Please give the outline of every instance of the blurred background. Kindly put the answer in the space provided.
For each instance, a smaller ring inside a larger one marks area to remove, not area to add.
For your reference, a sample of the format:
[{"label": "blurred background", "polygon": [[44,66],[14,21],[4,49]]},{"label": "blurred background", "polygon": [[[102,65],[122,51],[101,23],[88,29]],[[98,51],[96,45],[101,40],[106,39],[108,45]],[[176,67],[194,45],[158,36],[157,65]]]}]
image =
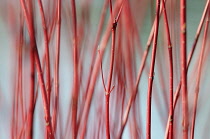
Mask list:
[{"label": "blurred background", "polygon": [[[11,0],[0,0],[0,138],[4,139],[11,138],[26,138],[27,132],[27,118],[29,110],[30,98],[30,39],[23,11],[19,1]],[[120,17],[116,32],[116,47],[112,85],[115,86],[110,95],[110,130],[111,138],[117,138],[121,124],[123,115],[129,100],[132,95],[131,89],[135,84],[139,67],[142,62],[142,58],[155,17],[156,4],[155,0],[126,0]],[[89,79],[93,78],[94,73],[91,73],[91,67],[94,67],[99,54],[97,50],[102,50],[105,40],[107,32],[111,32],[110,27],[110,11],[109,6],[106,1],[90,0],[76,0],[77,21],[78,59],[78,75],[79,79],[78,90],[78,112],[77,116],[78,132],[78,138],[81,134],[83,109],[86,103],[89,84]],[[59,101],[57,115],[58,115],[57,124],[56,138],[71,138],[72,134],[72,115],[72,99],[74,87],[74,65],[73,61],[74,51],[73,52],[74,42],[72,7],[70,0],[61,0],[61,27],[60,44],[59,85]],[[163,15],[160,19],[158,41],[153,88],[152,105],[152,124],[151,128],[152,138],[157,139],[162,139],[165,135],[169,109],[169,65],[167,43]],[[97,73],[93,91],[93,95],[87,120],[86,138],[105,138],[105,94],[101,74],[103,73],[106,86],[109,73],[111,42],[111,36],[109,35],[104,47],[104,54],[102,59],[103,71],[99,68]],[[150,48],[143,73],[138,86],[138,93],[130,112],[127,123],[124,130],[122,138],[145,138],[146,128],[146,110],[148,79],[148,75],[150,67],[151,52]],[[209,36],[207,41],[202,69],[200,88],[198,100],[195,131],[195,139],[210,138],[209,127],[210,101],[207,101],[210,97],[208,84],[210,75],[209,70]],[[51,81],[52,85],[51,96],[51,115],[53,111],[56,99],[54,86],[56,53],[56,39],[57,26],[56,22],[57,4],[56,0],[48,1],[42,0],[43,7],[46,21],[49,43],[50,61]],[[166,4],[173,50],[174,74],[174,93],[180,81],[180,22],[179,11],[180,5],[179,1],[167,0]],[[187,2],[187,55],[190,52],[196,33],[207,0],[192,0]],[[190,130],[193,108],[195,87],[198,65],[199,56],[203,39],[204,29],[202,29],[188,73],[189,128]],[[35,101],[33,125],[33,138],[38,139],[45,137],[44,112],[41,91],[38,84],[37,71],[35,71],[35,91],[37,98]],[[32,1],[35,36],[40,60],[43,68],[45,49],[43,28],[39,5],[37,1]],[[181,98],[179,98],[174,113],[174,138],[178,139],[182,137],[182,113]],[[119,10],[120,0],[112,0],[114,15],[116,17]],[[18,76],[20,63],[21,60],[22,66],[21,77]],[[102,24],[100,29],[100,20],[104,18]],[[44,71],[45,82],[46,84],[46,71]]]}]

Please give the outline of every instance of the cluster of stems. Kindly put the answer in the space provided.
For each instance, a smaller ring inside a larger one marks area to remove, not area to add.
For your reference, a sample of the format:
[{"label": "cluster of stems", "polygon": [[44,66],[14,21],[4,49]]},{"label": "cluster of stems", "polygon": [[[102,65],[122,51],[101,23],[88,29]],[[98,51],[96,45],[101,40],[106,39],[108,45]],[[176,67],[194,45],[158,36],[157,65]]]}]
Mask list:
[{"label": "cluster of stems", "polygon": [[[159,0],[152,1],[144,0],[140,1],[136,0],[105,0],[102,5],[98,4],[103,8],[94,8],[94,1],[78,1],[74,0],[64,1],[60,0],[44,1],[21,0],[17,2],[8,1],[8,20],[8,25],[10,29],[11,40],[15,41],[14,76],[14,82],[9,85],[14,87],[14,93],[9,94],[12,99],[10,138],[24,138],[31,139],[40,135],[47,139],[62,138],[82,139],[87,138],[141,138],[151,139],[156,137],[158,131],[153,131],[153,126],[164,127],[164,139],[186,138],[194,139],[198,130],[198,110],[202,109],[199,105],[199,101],[203,87],[208,80],[203,80],[208,64],[207,59],[209,55],[209,44],[210,0],[206,0],[196,33],[188,55],[187,50],[189,43],[187,37],[188,28],[187,15],[187,1]],[[151,29],[144,48],[142,38],[148,35],[144,32],[145,26],[149,21],[145,15],[151,9]],[[195,82],[191,81],[188,71],[192,66],[194,68]],[[162,125],[157,125],[153,118],[159,116]],[[157,116],[155,113],[153,108],[157,108]],[[16,3],[20,8],[14,8]],[[192,95],[194,101],[189,100]],[[178,113],[176,109],[182,109]],[[201,44],[199,38],[203,39]],[[0,98],[2,93],[0,87]],[[100,13],[95,12],[100,9]],[[180,77],[176,75],[180,72]],[[182,122],[180,127],[180,118]]]}]

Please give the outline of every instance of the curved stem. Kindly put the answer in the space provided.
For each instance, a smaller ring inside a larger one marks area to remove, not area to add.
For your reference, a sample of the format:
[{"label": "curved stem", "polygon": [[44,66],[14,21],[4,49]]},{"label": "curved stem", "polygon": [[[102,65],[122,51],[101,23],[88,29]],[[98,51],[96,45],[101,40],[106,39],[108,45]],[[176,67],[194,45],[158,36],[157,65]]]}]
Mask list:
[{"label": "curved stem", "polygon": [[[196,114],[197,108],[198,96],[200,88],[200,81],[202,68],[203,60],[205,49],[207,37],[209,22],[209,17],[210,15],[209,13],[209,15],[206,22],[206,25],[204,30],[204,34],[202,46],[198,65],[198,70],[196,83],[195,90],[194,102],[193,113],[192,123],[191,130],[191,134],[190,138],[193,139],[194,139],[194,132],[195,126]],[[210,11],[210,10],[209,11],[209,12],[210,13]]]}]

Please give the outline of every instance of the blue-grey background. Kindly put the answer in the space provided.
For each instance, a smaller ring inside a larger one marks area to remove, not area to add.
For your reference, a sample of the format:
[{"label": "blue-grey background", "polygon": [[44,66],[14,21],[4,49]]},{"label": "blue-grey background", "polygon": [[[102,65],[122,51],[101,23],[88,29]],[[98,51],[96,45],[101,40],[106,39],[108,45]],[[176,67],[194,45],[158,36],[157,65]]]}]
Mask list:
[{"label": "blue-grey background", "polygon": [[[5,16],[7,16],[6,11],[1,10],[0,17],[0,138],[5,139],[10,138],[10,129],[11,119],[7,117],[11,117],[12,103],[11,94],[14,93],[14,69],[15,65],[14,58],[14,41],[11,36],[9,26]],[[203,72],[201,85],[198,103],[198,107],[195,134],[195,139],[199,139],[210,138],[210,135],[208,131],[209,127],[210,101],[208,101],[210,97],[209,90],[209,64],[206,64]],[[72,59],[71,54],[67,51],[70,51],[66,36],[62,27],[60,70],[60,87],[60,100],[64,103],[61,103],[61,112],[69,105],[70,101],[69,94],[72,87],[73,74],[72,61],[67,59]],[[164,91],[157,87],[159,84],[158,75],[156,73],[154,83],[154,98],[159,98],[159,102],[152,101],[152,138],[156,139],[160,139],[164,138],[164,134],[166,122],[161,119],[167,119],[167,110],[163,99],[160,94]],[[189,52],[203,11],[205,3],[205,0],[187,0],[187,38],[188,54]],[[139,96],[140,106],[142,126],[141,128],[143,133],[142,138],[145,138],[146,103],[147,89],[147,72],[145,72],[139,86]],[[172,38],[174,50],[174,62],[175,72],[174,91],[179,81],[180,76],[179,67],[179,39],[178,33],[173,33],[177,31],[172,29]],[[196,79],[196,74],[193,70],[196,58],[198,58],[198,54],[201,44],[201,40],[199,40],[198,45],[199,46],[193,59],[193,62],[189,71],[189,82],[188,88],[189,98],[189,113],[192,114],[193,95],[194,91],[193,86]],[[91,27],[90,35],[95,36],[101,9],[103,1],[94,0],[91,12]],[[140,34],[142,45],[145,46],[151,26],[151,11],[149,6],[145,14],[146,17],[142,23]],[[43,127],[40,126],[39,113],[43,113],[43,111],[36,109],[34,134],[34,138],[38,139],[43,137]],[[175,129],[180,129],[176,131],[175,139],[181,138],[181,118],[177,118]],[[159,43],[157,54],[161,56],[162,51],[164,46]],[[181,104],[179,101],[175,113],[181,114]],[[178,16],[173,26],[177,29],[179,28],[179,18]],[[123,138],[129,138],[128,128],[126,127]],[[4,0],[0,0],[0,8],[6,6],[5,2]],[[141,57],[137,56],[137,67],[141,64]],[[37,105],[42,105],[41,99],[38,99]],[[97,88],[101,88],[101,81],[99,81]],[[87,63],[86,67],[88,67],[88,63],[90,63],[90,59],[87,58]],[[65,120],[67,115],[62,115]],[[79,1],[77,1],[77,5],[79,8]],[[93,117],[91,122],[94,122]],[[149,59],[147,64],[149,65]],[[209,46],[209,42],[207,46]]]}]

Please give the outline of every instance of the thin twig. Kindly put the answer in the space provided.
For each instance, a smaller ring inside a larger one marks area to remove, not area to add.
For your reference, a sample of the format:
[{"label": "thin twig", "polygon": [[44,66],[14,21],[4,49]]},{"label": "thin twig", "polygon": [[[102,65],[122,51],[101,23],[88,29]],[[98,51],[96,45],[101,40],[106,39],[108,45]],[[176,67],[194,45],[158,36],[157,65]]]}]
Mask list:
[{"label": "thin twig", "polygon": [[57,19],[56,22],[57,27],[56,46],[56,51],[55,68],[55,76],[54,74],[55,80],[54,84],[55,96],[55,101],[53,114],[52,121],[52,126],[54,134],[56,133],[57,125],[57,118],[59,106],[59,74],[60,76],[59,71],[60,54],[60,46],[61,30],[61,0],[58,0],[57,7],[57,17],[56,15]]},{"label": "thin twig", "polygon": [[51,121],[50,114],[50,109],[48,103],[47,97],[47,93],[44,81],[43,74],[40,61],[38,52],[36,42],[34,29],[32,11],[30,15],[27,11],[26,5],[24,0],[20,0],[20,1],[22,8],[26,21],[26,23],[30,38],[32,50],[34,51],[35,62],[38,75],[38,78],[42,94],[43,104],[45,115],[46,127],[49,134],[52,139],[54,139],[54,135],[52,131]]},{"label": "thin twig", "polygon": [[207,41],[208,30],[210,15],[210,9],[208,5],[209,13],[208,18],[207,18],[205,27],[204,31],[204,35],[203,39],[202,46],[199,59],[198,67],[197,78],[195,88],[194,104],[193,111],[193,116],[192,121],[191,132],[190,132],[191,134],[190,139],[194,139],[194,132],[195,126],[196,114],[197,108],[198,96],[200,89],[200,82],[202,67],[204,55],[206,43]]},{"label": "thin twig", "polygon": [[159,21],[160,2],[160,0],[157,0],[156,3],[156,20],[155,25],[154,38],[152,54],[151,64],[150,69],[148,85],[147,103],[147,109],[146,126],[146,139],[150,139],[151,137],[151,108],[152,92],[152,87],[154,76],[155,59],[156,55],[157,41],[158,37]]}]

